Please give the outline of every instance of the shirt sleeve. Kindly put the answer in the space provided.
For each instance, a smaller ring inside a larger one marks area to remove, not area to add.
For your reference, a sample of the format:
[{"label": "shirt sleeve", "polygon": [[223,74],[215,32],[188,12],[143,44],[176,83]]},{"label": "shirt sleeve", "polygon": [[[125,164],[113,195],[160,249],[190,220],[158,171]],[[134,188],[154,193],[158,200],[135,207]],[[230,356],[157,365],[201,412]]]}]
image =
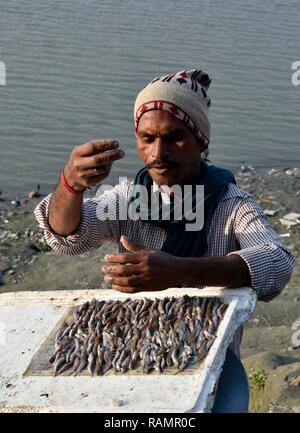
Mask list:
[{"label": "shirt sleeve", "polygon": [[122,190],[123,185],[119,185],[110,191],[104,192],[100,197],[84,199],[82,204],[81,219],[78,227],[75,232],[67,236],[63,236],[59,235],[52,230],[48,222],[49,210],[49,206],[52,194],[47,195],[35,208],[34,214],[40,228],[43,229],[45,241],[55,252],[68,255],[78,255],[98,248],[107,241],[111,241],[118,242],[120,237],[119,214],[119,209],[126,209],[126,198]]},{"label": "shirt sleeve", "polygon": [[242,200],[238,206],[234,222],[234,230],[237,241],[241,249],[236,251],[230,252],[228,255],[236,254],[243,258],[248,266],[251,278],[251,285],[256,291],[258,296],[258,300],[266,301],[270,301],[280,293],[291,278],[295,260],[289,251],[284,245],[278,235],[270,224],[262,209],[255,200],[252,195],[247,198]]}]

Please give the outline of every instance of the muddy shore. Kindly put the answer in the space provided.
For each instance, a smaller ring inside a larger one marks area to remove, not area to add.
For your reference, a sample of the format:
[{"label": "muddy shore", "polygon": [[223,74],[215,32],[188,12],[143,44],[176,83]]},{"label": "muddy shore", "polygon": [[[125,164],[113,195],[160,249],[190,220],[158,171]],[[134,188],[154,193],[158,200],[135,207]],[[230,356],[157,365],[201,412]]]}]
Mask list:
[{"label": "muddy shore", "polygon": [[[281,236],[283,241],[297,259],[292,278],[280,296],[269,303],[259,302],[253,318],[245,325],[242,347],[242,357],[251,380],[252,397],[250,409],[254,411],[289,412],[300,412],[300,383],[297,379],[300,375],[300,334],[298,344],[294,335],[300,327],[300,224],[294,219],[291,226],[286,220],[282,221],[283,217],[290,213],[300,214],[300,169],[288,168],[284,169],[260,170],[244,165],[235,175],[239,186],[254,195],[267,214],[270,222]],[[22,198],[6,197],[4,190],[0,196],[0,293],[9,291],[70,289],[107,287],[102,283],[103,277],[101,270],[104,255],[109,251],[116,250],[116,246],[108,243],[94,252],[72,257],[60,255],[52,251],[45,243],[42,231],[38,227],[33,214],[33,210],[41,198]]]}]

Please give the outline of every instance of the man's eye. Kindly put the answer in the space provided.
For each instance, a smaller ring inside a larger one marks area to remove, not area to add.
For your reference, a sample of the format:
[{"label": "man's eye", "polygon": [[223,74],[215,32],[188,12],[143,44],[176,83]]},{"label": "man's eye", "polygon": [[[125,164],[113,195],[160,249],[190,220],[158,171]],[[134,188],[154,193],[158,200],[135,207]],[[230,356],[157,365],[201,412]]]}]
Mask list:
[{"label": "man's eye", "polygon": [[149,143],[153,141],[153,137],[149,136],[145,137],[143,137],[143,141],[146,143]]},{"label": "man's eye", "polygon": [[170,141],[177,142],[181,141],[185,138],[184,137],[183,135],[178,135],[170,137]]}]

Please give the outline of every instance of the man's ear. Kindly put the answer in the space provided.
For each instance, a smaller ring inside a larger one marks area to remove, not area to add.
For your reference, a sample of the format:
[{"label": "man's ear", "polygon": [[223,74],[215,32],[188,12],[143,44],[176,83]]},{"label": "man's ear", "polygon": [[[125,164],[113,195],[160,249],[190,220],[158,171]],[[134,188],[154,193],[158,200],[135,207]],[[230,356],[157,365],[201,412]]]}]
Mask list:
[{"label": "man's ear", "polygon": [[209,152],[208,148],[208,145],[206,144],[198,138],[198,141],[201,153],[206,152],[207,152],[207,156]]},{"label": "man's ear", "polygon": [[208,159],[209,154],[209,150],[207,147],[206,150],[204,150],[201,154],[201,159]]}]

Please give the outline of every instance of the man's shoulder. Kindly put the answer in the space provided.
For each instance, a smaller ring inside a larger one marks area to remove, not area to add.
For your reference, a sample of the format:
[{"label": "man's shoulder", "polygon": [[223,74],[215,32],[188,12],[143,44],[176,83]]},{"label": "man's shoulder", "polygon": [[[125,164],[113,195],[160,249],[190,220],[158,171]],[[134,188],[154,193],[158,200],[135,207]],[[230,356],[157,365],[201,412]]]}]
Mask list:
[{"label": "man's shoulder", "polygon": [[243,200],[247,199],[251,200],[254,199],[253,195],[246,191],[237,185],[233,183],[229,183],[227,188],[220,198],[220,201],[233,200]]}]

